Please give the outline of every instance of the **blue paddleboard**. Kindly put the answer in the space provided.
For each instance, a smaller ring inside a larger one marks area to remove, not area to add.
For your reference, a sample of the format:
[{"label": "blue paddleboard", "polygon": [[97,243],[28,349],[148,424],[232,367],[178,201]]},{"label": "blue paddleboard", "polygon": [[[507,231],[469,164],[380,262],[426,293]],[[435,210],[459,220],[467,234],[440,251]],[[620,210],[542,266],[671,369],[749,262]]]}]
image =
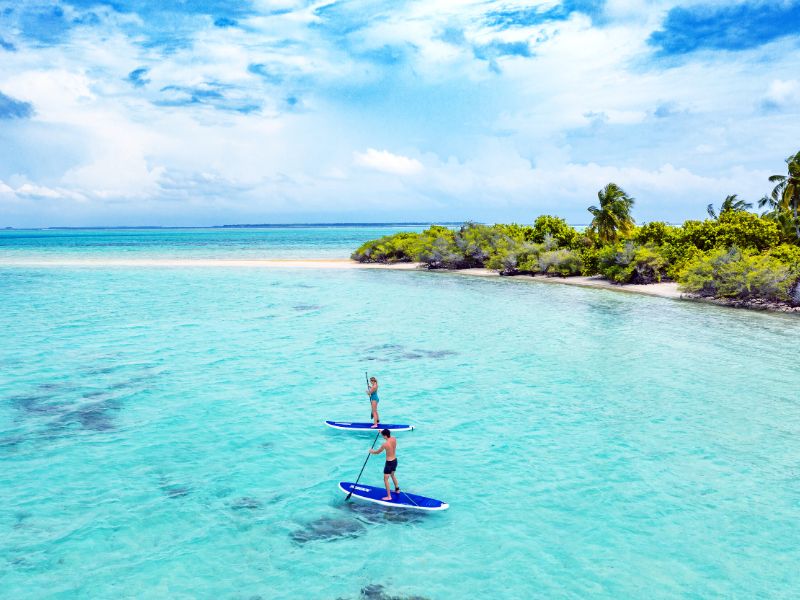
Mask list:
[{"label": "blue paddleboard", "polygon": [[325,423],[332,428],[353,431],[373,431],[377,432],[383,429],[388,429],[392,431],[409,431],[414,429],[413,426],[406,424],[388,424],[380,423],[377,429],[372,428],[372,422],[356,422],[336,421],[326,420]]},{"label": "blue paddleboard", "polygon": [[405,508],[430,511],[445,510],[449,508],[448,504],[438,500],[414,494],[410,494],[403,491],[399,493],[392,491],[392,501],[381,500],[386,496],[386,488],[348,482],[340,482],[339,486],[342,492],[349,494],[352,490],[352,496],[367,501],[379,504],[385,506]]}]

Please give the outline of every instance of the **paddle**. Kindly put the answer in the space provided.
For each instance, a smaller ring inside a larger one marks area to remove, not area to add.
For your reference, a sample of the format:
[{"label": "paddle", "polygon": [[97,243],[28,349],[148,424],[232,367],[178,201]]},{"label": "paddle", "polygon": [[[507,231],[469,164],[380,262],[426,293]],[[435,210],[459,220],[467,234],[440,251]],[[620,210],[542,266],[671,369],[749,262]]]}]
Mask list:
[{"label": "paddle", "polygon": [[[371,452],[369,452],[363,464],[360,472],[353,487],[352,487],[345,500],[349,500],[352,495],[354,486],[357,485],[363,473],[365,467],[371,455]],[[380,434],[380,430],[379,428],[371,446],[370,450],[373,449],[376,442]],[[368,372],[365,372],[365,377],[369,386]]]},{"label": "paddle", "polygon": [[[369,390],[370,384],[369,385],[368,373],[369,372],[365,371],[365,377],[367,385],[367,390]],[[370,420],[372,420],[374,415],[373,416],[372,409],[370,415]],[[370,407],[371,405],[371,397],[370,399]]]}]

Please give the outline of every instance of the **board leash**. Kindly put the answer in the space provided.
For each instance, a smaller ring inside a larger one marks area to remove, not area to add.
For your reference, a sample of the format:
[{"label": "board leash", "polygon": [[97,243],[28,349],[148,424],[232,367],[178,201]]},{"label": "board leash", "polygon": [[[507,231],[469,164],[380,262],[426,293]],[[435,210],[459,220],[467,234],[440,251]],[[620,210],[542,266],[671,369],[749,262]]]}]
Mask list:
[{"label": "board leash", "polygon": [[418,509],[419,507],[419,506],[409,495],[409,494],[404,491],[400,491],[399,494],[404,494]]}]

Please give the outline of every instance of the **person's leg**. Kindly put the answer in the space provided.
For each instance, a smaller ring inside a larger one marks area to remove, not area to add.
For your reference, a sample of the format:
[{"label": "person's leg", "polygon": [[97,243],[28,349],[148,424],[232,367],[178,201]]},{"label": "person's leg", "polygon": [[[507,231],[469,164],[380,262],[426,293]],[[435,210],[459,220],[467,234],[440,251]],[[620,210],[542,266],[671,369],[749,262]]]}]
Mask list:
[{"label": "person's leg", "polygon": [[401,491],[400,490],[399,484],[394,472],[392,472],[391,475],[391,477],[394,483],[396,493],[397,492]]},{"label": "person's leg", "polygon": [[382,498],[382,500],[391,500],[391,493],[390,489],[389,480],[390,475],[388,474],[384,474],[384,482],[387,493],[386,497]]},{"label": "person's leg", "polygon": [[373,424],[372,428],[377,428],[378,426],[379,420],[378,409],[378,405],[377,401],[371,401],[373,417]]}]

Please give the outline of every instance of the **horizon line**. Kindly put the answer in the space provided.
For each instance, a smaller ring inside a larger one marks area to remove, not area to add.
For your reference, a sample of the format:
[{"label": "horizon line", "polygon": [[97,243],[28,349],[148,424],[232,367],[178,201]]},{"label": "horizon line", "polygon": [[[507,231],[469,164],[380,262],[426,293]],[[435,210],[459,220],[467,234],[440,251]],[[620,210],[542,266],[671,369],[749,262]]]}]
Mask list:
[{"label": "horizon line", "polygon": [[407,222],[397,221],[389,222],[315,222],[265,223],[223,224],[213,225],[125,225],[63,226],[17,227],[10,226],[0,227],[0,230],[111,230],[118,229],[122,230],[131,229],[214,229],[237,228],[270,228],[293,227],[333,227],[356,226],[374,226],[378,225],[387,226],[411,226],[441,224],[446,225],[460,225],[467,221],[411,221]]},{"label": "horizon line", "polygon": [[[18,227],[10,226],[0,227],[0,231],[33,231],[56,230],[148,230],[171,229],[235,229],[260,228],[345,227],[396,226],[452,225],[461,225],[471,222],[481,224],[488,224],[480,221],[463,220],[461,221],[404,221],[372,222],[310,222],[274,223],[255,223],[208,225],[132,225],[62,226]],[[589,226],[582,223],[569,223],[570,226]]]}]

